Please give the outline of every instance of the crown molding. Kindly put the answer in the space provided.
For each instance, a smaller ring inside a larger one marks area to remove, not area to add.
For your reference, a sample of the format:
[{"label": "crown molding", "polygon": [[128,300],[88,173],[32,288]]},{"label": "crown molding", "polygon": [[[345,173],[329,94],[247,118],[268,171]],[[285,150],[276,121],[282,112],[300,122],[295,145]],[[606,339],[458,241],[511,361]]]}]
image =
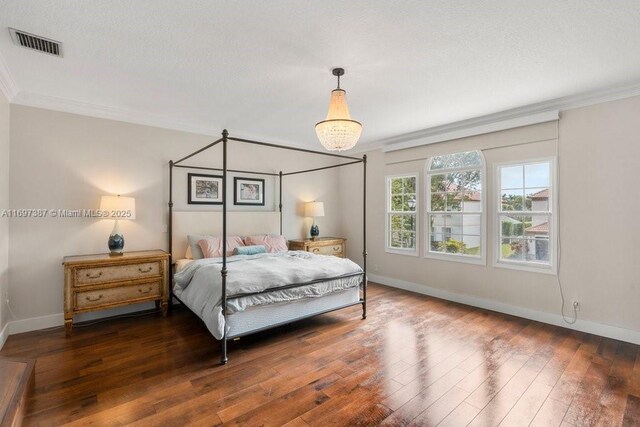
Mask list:
[{"label": "crown molding", "polygon": [[[70,99],[37,94],[20,91],[13,99],[12,104],[45,109],[85,116],[129,123],[214,137],[219,137],[223,127],[204,127],[170,117],[133,110],[113,107],[74,100]],[[231,134],[234,136],[273,143],[298,148],[309,149],[308,145],[292,143],[287,141],[268,139],[261,135]]]},{"label": "crown molding", "polygon": [[366,151],[380,147],[383,152],[393,151],[423,145],[508,129],[546,121],[557,120],[559,112],[622,99],[640,95],[640,82],[630,85],[612,88],[571,96],[558,98],[517,108],[447,124],[400,135],[375,141],[366,145],[361,150]]},{"label": "crown molding", "polygon": [[0,89],[9,102],[13,102],[13,101],[18,93],[18,88],[10,73],[8,66],[0,51]]},{"label": "crown molding", "polygon": [[211,136],[219,136],[221,130],[216,128],[204,127],[181,121],[169,117],[145,112],[90,103],[64,98],[50,96],[20,91],[15,97],[12,102],[13,104],[31,107],[40,108],[69,113],[86,116],[130,123],[174,130],[187,132]]}]

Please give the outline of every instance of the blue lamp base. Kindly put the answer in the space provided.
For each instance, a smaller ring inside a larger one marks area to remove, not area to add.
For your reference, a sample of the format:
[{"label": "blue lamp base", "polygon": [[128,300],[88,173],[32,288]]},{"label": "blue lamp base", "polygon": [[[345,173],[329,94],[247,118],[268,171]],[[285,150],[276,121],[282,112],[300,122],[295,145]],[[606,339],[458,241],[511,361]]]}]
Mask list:
[{"label": "blue lamp base", "polygon": [[119,256],[123,254],[123,250],[125,241],[123,235],[120,231],[117,219],[114,224],[114,228],[109,237],[108,241],[108,245],[110,252],[110,256]]},{"label": "blue lamp base", "polygon": [[124,246],[124,237],[119,234],[114,235],[110,235],[108,242],[108,246],[110,250],[110,254],[114,256],[122,255]]},{"label": "blue lamp base", "polygon": [[317,225],[315,224],[313,224],[310,230],[311,239],[314,240],[319,236],[319,229]]}]

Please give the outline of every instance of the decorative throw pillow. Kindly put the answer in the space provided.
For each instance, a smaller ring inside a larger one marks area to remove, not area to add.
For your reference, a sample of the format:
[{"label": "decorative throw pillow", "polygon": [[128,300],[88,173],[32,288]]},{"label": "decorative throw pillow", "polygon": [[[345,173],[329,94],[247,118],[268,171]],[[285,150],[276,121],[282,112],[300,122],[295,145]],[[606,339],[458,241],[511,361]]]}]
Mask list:
[{"label": "decorative throw pillow", "polygon": [[[221,257],[223,253],[222,250],[222,238],[218,236],[209,236],[197,242],[205,258]],[[233,255],[233,252],[236,247],[243,246],[243,239],[239,236],[228,236],[226,244],[226,255],[229,256]]]},{"label": "decorative throw pillow", "polygon": [[188,235],[187,237],[188,241],[188,245],[191,250],[191,259],[197,260],[204,258],[203,253],[198,243],[199,241],[214,236],[202,235]]},{"label": "decorative throw pillow", "polygon": [[252,246],[239,246],[234,248],[233,254],[236,255],[253,255],[262,253],[266,253],[266,249],[265,246],[261,245],[254,245]]},{"label": "decorative throw pillow", "polygon": [[280,235],[256,235],[254,236],[246,236],[244,239],[244,244],[247,246],[257,245],[261,245],[265,247],[268,253],[279,252],[285,252],[288,250],[287,243],[286,239]]}]

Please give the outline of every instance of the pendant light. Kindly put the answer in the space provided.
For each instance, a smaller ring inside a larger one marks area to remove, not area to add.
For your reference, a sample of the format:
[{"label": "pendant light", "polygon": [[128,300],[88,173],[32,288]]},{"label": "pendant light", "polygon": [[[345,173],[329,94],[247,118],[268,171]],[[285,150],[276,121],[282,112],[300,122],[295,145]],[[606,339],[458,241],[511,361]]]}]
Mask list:
[{"label": "pendant light", "polygon": [[333,75],[337,77],[337,88],[332,91],[330,103],[326,119],[316,124],[316,133],[322,145],[329,151],[341,151],[348,150],[354,147],[358,141],[362,131],[362,125],[358,121],[352,120],[350,116],[346,99],[346,91],[340,88],[340,78],[344,73],[344,69],[340,68],[336,68],[332,70]]}]

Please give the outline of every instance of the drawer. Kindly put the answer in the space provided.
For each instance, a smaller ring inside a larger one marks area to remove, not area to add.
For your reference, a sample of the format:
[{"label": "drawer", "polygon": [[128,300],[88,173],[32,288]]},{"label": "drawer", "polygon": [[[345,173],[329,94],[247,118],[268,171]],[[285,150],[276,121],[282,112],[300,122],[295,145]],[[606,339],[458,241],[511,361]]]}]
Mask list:
[{"label": "drawer", "polygon": [[130,286],[123,286],[87,291],[81,291],[75,293],[74,309],[83,309],[96,307],[106,305],[111,305],[124,302],[128,303],[143,299],[152,298],[159,298],[161,295],[161,281],[159,281]]},{"label": "drawer", "polygon": [[116,265],[100,267],[82,268],[76,269],[76,275],[75,286],[89,285],[115,281],[141,279],[146,277],[161,276],[161,265],[160,261],[153,261],[144,263]]},{"label": "drawer", "polygon": [[326,255],[343,256],[344,248],[342,244],[334,244],[332,245],[323,246],[309,247],[309,251],[316,254]]}]

